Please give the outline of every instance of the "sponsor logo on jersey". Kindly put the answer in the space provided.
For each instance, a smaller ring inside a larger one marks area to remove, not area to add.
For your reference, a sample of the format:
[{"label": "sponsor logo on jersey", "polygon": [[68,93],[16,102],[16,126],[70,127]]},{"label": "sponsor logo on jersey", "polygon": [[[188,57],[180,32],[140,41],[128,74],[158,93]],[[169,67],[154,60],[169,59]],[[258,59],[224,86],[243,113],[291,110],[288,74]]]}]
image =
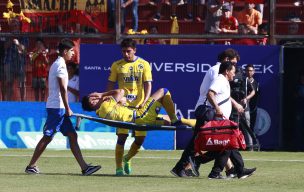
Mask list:
[{"label": "sponsor logo on jersey", "polygon": [[138,82],[139,80],[140,79],[136,76],[130,75],[132,76],[127,77],[123,77],[124,81],[127,82],[134,82],[134,81]]},{"label": "sponsor logo on jersey", "polygon": [[137,96],[132,94],[128,94],[127,96],[126,94],[126,99],[130,101],[136,100]]}]

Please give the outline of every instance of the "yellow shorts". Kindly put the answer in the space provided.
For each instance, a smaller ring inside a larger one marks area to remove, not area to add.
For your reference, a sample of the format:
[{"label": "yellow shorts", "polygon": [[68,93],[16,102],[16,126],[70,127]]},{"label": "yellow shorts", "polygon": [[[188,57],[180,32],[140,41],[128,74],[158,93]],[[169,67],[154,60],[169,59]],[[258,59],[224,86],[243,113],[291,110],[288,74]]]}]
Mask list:
[{"label": "yellow shorts", "polygon": [[[161,103],[157,101],[155,101],[151,98],[148,99],[148,100],[143,107],[143,108],[137,110],[136,112],[136,116],[135,123],[138,124],[160,125],[162,125],[164,124],[163,118],[162,120],[162,115],[159,115],[159,113],[162,107]],[[129,132],[129,130],[128,129],[118,128],[117,129],[116,133],[119,134],[128,134]],[[135,131],[135,136],[145,136],[147,135],[147,131]]]}]

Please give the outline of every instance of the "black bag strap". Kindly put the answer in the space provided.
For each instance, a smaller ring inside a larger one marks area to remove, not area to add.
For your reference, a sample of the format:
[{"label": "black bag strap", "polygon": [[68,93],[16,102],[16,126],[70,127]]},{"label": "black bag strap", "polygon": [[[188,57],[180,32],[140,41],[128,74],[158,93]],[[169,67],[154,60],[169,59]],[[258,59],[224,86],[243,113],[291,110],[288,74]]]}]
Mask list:
[{"label": "black bag strap", "polygon": [[[218,107],[219,106],[227,102],[228,100],[229,102],[230,97],[227,98],[222,101],[218,103]],[[207,96],[204,102],[204,105],[206,105],[207,100]]]},{"label": "black bag strap", "polygon": [[227,102],[228,100],[229,102],[230,97],[229,97],[224,100],[218,103],[218,107],[219,106]]}]

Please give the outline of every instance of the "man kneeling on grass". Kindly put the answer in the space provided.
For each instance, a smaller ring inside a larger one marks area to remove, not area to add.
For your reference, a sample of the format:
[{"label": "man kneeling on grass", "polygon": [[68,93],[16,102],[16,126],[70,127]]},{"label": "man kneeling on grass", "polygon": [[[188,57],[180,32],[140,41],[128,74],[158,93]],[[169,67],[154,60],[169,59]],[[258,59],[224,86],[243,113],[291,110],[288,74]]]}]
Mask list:
[{"label": "man kneeling on grass", "polygon": [[[97,115],[102,118],[119,121],[126,122],[133,122],[137,124],[162,125],[170,125],[177,126],[183,124],[194,127],[196,121],[192,119],[180,119],[176,116],[174,104],[170,94],[169,90],[165,88],[161,88],[154,93],[148,100],[143,107],[138,109],[130,108],[124,106],[125,100],[124,94],[124,90],[122,89],[111,90],[111,91],[100,93],[94,92],[87,96],[83,97],[82,102],[82,108],[87,111],[94,111],[95,109]],[[124,157],[124,170],[126,174],[131,174],[131,165],[130,161],[138,152],[140,148],[144,141],[142,138],[141,142],[135,142],[136,146],[135,148],[134,145]],[[165,107],[164,108],[169,116],[164,116],[160,121],[159,114],[161,107]]]}]

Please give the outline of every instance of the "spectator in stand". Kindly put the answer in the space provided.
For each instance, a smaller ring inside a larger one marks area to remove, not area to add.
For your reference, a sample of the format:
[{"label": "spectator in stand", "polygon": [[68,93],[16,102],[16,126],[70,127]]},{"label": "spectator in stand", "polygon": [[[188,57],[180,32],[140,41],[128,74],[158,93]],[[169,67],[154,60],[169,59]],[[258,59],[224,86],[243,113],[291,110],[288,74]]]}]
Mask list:
[{"label": "spectator in stand", "polygon": [[[258,34],[263,35],[268,35],[268,24],[266,23],[261,24],[258,28]],[[257,43],[260,45],[267,45],[268,38],[267,37],[263,37],[265,38],[259,39],[258,38]]]},{"label": "spectator in stand", "polygon": [[[166,42],[162,39],[145,39],[144,42],[144,44],[166,44]],[[158,27],[154,25],[153,25],[151,26],[150,26],[149,30],[149,34],[158,34]]]},{"label": "spectator in stand", "polygon": [[46,79],[48,74],[47,69],[49,64],[48,51],[45,46],[44,41],[40,38],[39,37],[36,41],[35,49],[31,55],[30,53],[30,61],[32,65],[32,77],[33,75],[32,82],[32,86],[34,90],[35,100],[36,101],[45,101],[46,87]]},{"label": "spectator in stand", "polygon": [[222,16],[220,19],[219,30],[219,32],[224,33],[229,33],[234,34],[238,33],[238,22],[236,18],[232,16],[231,9],[232,7],[229,5],[223,5],[222,8],[223,15]]},{"label": "spectator in stand", "polygon": [[[124,33],[126,28],[126,24],[125,26],[126,21],[126,17],[127,11],[126,12],[127,7],[131,5],[132,3],[132,30],[136,32],[138,29],[138,8],[139,0],[121,0],[121,33]],[[115,0],[110,0],[108,9],[110,10],[109,19],[109,27],[114,27],[115,25],[115,17],[116,13],[115,4]]]},{"label": "spectator in stand", "polygon": [[193,9],[195,9],[197,11],[195,19],[197,22],[201,22],[202,20],[201,16],[202,18],[203,5],[205,4],[205,0],[187,0],[187,15],[185,19],[187,21],[193,21]]},{"label": "spectator in stand", "polygon": [[222,7],[224,4],[232,7],[232,4],[223,0],[210,0],[208,1],[207,2],[207,9],[205,23],[205,32],[208,33],[219,33],[219,29],[220,19],[222,15]]},{"label": "spectator in stand", "polygon": [[138,8],[139,0],[121,0],[121,31],[123,34],[125,30],[126,14],[126,8],[130,5],[132,4],[132,28],[135,33],[138,29]]},{"label": "spectator in stand", "polygon": [[261,4],[256,4],[255,7],[255,9],[261,13],[262,18],[263,20],[263,13],[264,7],[264,3],[259,3]]},{"label": "spectator in stand", "polygon": [[[289,21],[290,23],[288,25],[288,32],[287,30],[288,35],[299,35],[300,33],[299,29],[299,25],[300,19],[297,17],[293,17],[295,18],[290,18]],[[300,46],[304,45],[304,41],[301,39],[291,38],[293,39],[282,39],[279,41],[279,45],[280,45],[289,46],[287,45],[296,46]]]},{"label": "spectator in stand", "polygon": [[[6,38],[4,37],[0,37],[0,77],[1,85],[0,83],[1,88],[2,100],[5,100],[5,88],[4,81],[5,83],[4,74],[4,62],[5,50],[5,46]],[[1,24],[0,25],[0,32],[2,31]]]},{"label": "spectator in stand", "polygon": [[[257,45],[257,41],[256,39],[246,38],[238,38],[240,39],[236,39],[232,40],[231,44],[246,45]],[[251,33],[251,32],[247,25],[243,24],[240,24],[238,27],[238,34],[243,35],[247,35]]]},{"label": "spectator in stand", "polygon": [[[161,14],[162,4],[163,6],[162,0],[156,0],[154,1],[156,6],[157,7],[155,16],[153,18],[154,21],[157,21],[161,19]],[[171,0],[171,14],[170,18],[173,19],[174,17],[178,17],[176,15],[176,11],[178,0]],[[165,4],[169,5],[169,2],[167,1],[166,0]],[[150,4],[152,4],[151,2]]]},{"label": "spectator in stand", "polygon": [[257,34],[258,32],[258,26],[262,24],[262,16],[260,12],[254,9],[255,5],[254,3],[245,3],[245,5],[244,9],[237,14],[237,17],[236,17],[240,24],[245,24],[249,30],[251,34]]},{"label": "spectator in stand", "polygon": [[[5,93],[6,93],[5,100],[13,100],[13,93],[14,83],[15,79],[17,79],[19,84],[21,101],[25,100],[26,93],[26,89],[25,85],[26,81],[26,65],[26,48],[28,44],[28,38],[24,37],[11,37],[6,43],[5,55],[4,59],[5,83],[6,90]],[[20,33],[20,22],[18,18],[14,18],[9,20],[9,26],[11,33],[16,34]]]},{"label": "spectator in stand", "polygon": [[69,62],[67,66],[68,76],[69,78],[67,90],[68,90],[68,101],[71,102],[78,102],[79,100],[79,77],[78,72],[79,72],[78,68],[78,64],[77,64],[73,62]]}]

